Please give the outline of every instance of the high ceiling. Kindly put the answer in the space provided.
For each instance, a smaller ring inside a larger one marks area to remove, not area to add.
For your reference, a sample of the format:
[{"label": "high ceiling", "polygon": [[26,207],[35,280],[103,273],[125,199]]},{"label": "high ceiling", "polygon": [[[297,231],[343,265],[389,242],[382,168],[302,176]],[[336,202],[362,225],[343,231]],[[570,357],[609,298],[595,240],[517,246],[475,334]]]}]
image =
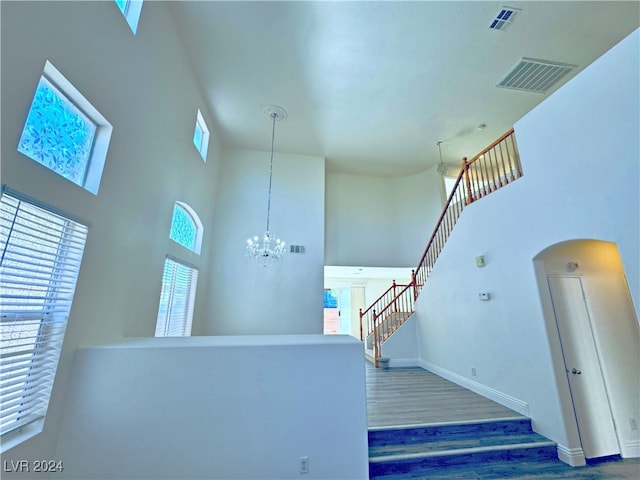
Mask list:
[{"label": "high ceiling", "polygon": [[[395,2],[239,2],[179,1],[171,4],[175,19],[214,120],[216,130],[225,146],[262,150],[270,149],[271,122],[262,116],[262,108],[273,103],[287,109],[288,118],[276,126],[276,151],[325,156],[329,171],[383,175],[406,175],[422,171],[438,163],[437,141],[442,141],[442,154],[445,162],[458,166],[463,156],[473,156],[514,125],[521,117],[640,25],[639,2],[550,1],[546,2],[441,1]],[[524,57],[578,66],[544,94],[498,88],[494,86]],[[509,28],[499,31],[488,28],[504,5],[520,9]]]}]

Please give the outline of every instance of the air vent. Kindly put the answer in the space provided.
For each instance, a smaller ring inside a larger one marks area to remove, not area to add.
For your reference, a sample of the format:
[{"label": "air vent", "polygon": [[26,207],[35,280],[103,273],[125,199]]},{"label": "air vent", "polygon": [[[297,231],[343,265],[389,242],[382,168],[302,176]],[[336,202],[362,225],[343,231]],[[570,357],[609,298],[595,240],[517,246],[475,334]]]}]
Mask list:
[{"label": "air vent", "polygon": [[505,88],[538,93],[544,93],[577,66],[558,63],[548,61],[523,58],[496,86],[501,88]]},{"label": "air vent", "polygon": [[503,6],[500,11],[490,25],[489,29],[498,30],[506,30],[513,22],[515,18],[521,10],[516,8],[509,7]]},{"label": "air vent", "polygon": [[305,246],[301,245],[290,245],[290,253],[295,254],[304,254],[305,252]]}]

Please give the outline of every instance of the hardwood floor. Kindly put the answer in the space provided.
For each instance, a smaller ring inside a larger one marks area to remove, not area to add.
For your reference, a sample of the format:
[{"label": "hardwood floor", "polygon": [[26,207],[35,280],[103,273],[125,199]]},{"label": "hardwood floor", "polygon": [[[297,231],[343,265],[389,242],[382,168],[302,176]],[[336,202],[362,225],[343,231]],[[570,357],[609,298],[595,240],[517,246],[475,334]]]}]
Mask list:
[{"label": "hardwood floor", "polygon": [[[368,425],[370,430],[386,430],[391,427],[462,423],[496,419],[526,418],[520,414],[420,368],[393,368],[386,370],[375,368],[367,362],[366,368]],[[510,479],[529,480],[606,480],[610,479],[627,480],[640,480],[640,459],[623,459],[616,457],[596,460],[583,467],[571,467],[556,459],[554,455],[534,461],[510,455],[502,459],[488,461],[480,460],[452,465],[445,462],[432,462],[420,469],[409,469],[404,473],[389,471],[371,477],[382,480],[402,480],[406,479],[469,480]],[[369,448],[374,456],[378,447],[373,446]]]},{"label": "hardwood floor", "polygon": [[367,362],[367,411],[369,427],[425,424],[519,417],[523,417],[518,413],[425,370],[420,368],[393,368],[386,370],[374,367]]}]

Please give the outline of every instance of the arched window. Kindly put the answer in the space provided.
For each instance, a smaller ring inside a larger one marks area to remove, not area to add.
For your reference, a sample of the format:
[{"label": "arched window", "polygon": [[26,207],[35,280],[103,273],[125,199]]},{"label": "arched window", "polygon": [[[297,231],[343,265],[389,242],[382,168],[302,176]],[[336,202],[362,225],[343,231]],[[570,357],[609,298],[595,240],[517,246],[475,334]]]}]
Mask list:
[{"label": "arched window", "polygon": [[199,219],[193,210],[187,205],[181,202],[175,202],[170,233],[170,238],[181,245],[199,254],[201,245],[202,235],[202,225]]},{"label": "arched window", "polygon": [[[165,261],[155,336],[190,336],[195,300],[196,287],[198,274],[197,268],[173,257],[167,256]],[[175,242],[194,252],[199,254],[201,245],[203,228],[199,218],[189,206],[181,202],[175,202],[169,237]]]}]

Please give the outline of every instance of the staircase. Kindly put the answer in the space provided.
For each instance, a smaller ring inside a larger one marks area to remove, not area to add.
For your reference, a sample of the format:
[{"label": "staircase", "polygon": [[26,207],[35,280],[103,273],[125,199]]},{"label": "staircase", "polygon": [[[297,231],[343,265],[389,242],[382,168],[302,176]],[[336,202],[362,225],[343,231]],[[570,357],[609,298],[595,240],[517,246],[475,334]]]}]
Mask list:
[{"label": "staircase", "polygon": [[514,473],[514,462],[531,462],[550,461],[557,462],[556,444],[532,431],[530,418],[522,417],[462,422],[450,422],[435,424],[394,427],[377,427],[369,428],[369,465],[370,479],[395,479],[407,477],[422,477],[447,479],[454,478],[479,478],[476,473],[480,469],[498,478]]},{"label": "staircase", "polygon": [[407,285],[397,285],[394,281],[391,287],[365,310],[360,310],[360,339],[367,342],[368,356],[376,367],[381,356],[381,344],[406,321],[413,312],[414,304],[455,224],[465,206],[476,201],[516,180],[522,176],[522,171],[513,128],[488,147],[470,160],[465,157],[455,183],[416,269],[411,271],[411,283]]}]

